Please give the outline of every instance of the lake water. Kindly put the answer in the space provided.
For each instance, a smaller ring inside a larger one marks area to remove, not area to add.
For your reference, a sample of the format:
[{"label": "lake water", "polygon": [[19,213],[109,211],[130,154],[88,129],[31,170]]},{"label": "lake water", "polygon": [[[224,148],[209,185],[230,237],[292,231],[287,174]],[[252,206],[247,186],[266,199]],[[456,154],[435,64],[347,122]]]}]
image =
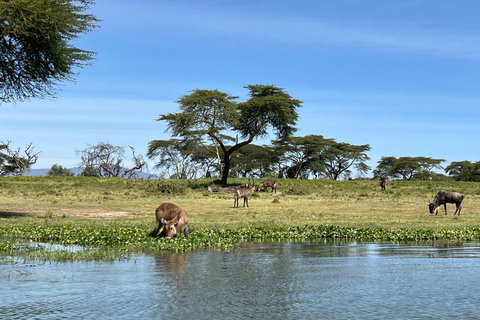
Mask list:
[{"label": "lake water", "polygon": [[165,253],[154,256],[135,256],[128,260],[108,263],[101,262],[47,263],[14,262],[0,265],[0,319],[155,319],[165,317],[173,319],[480,319],[480,313],[480,243],[467,243],[463,247],[437,248],[427,244],[421,245],[383,243],[338,243],[325,241],[312,243],[244,243],[227,252],[207,251],[180,253]]}]

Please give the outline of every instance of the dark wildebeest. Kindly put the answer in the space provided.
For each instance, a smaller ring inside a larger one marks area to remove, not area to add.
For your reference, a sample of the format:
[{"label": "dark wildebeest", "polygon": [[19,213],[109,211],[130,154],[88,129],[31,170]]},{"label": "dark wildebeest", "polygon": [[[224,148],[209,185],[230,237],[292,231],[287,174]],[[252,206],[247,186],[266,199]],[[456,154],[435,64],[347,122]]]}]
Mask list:
[{"label": "dark wildebeest", "polygon": [[271,187],[271,191],[272,193],[275,189],[275,194],[276,192],[276,181],[271,179],[268,179],[263,181],[257,186],[256,190],[257,192],[262,188],[263,188],[264,192],[266,188]]},{"label": "dark wildebeest", "polygon": [[382,190],[385,190],[386,189],[387,181],[387,177],[385,176],[381,176],[379,179],[380,182],[380,186]]},{"label": "dark wildebeest", "polygon": [[170,203],[164,203],[155,210],[156,224],[154,229],[150,235],[155,238],[158,233],[161,226],[163,226],[163,230],[160,234],[161,237],[171,238],[176,236],[177,232],[182,232],[186,238],[188,235],[188,218],[185,210],[178,206],[174,204]]},{"label": "dark wildebeest", "polygon": [[464,198],[463,194],[456,192],[450,192],[443,190],[438,192],[433,201],[428,204],[430,214],[436,213],[434,214],[437,215],[439,206],[443,204],[445,209],[445,215],[447,215],[447,208],[446,203],[453,203],[457,206],[454,215],[454,216],[458,213],[458,217],[462,209],[461,204]]},{"label": "dark wildebeest", "polygon": [[245,207],[245,203],[247,207],[249,207],[248,202],[249,197],[254,193],[254,184],[253,180],[251,185],[249,180],[248,186],[244,187],[245,186],[235,187],[234,190],[234,208],[237,207],[238,209],[239,205],[239,199],[243,198],[244,202],[243,207]]}]

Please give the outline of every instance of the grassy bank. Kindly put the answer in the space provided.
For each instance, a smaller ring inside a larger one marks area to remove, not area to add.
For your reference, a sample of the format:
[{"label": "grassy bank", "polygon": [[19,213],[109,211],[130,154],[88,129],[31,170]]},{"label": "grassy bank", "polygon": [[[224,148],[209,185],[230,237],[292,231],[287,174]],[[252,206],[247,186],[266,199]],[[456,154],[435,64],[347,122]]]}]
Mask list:
[{"label": "grassy bank", "polygon": [[[469,240],[480,239],[480,183],[445,181],[390,181],[386,191],[381,191],[377,181],[340,181],[320,180],[306,181],[278,180],[278,193],[262,192],[255,193],[250,200],[250,208],[233,208],[233,194],[229,192],[209,193],[207,187],[213,180],[179,181],[174,180],[156,181],[88,178],[80,177],[13,177],[0,179],[0,237],[13,239],[0,245],[0,250],[13,252],[18,246],[13,238],[77,245],[95,248],[88,254],[101,256],[106,254],[98,251],[100,247],[116,248],[122,253],[157,250],[161,249],[180,250],[191,248],[223,248],[231,246],[234,242],[264,238],[313,239],[325,237],[354,238],[368,240],[424,240],[438,238]],[[189,217],[189,223],[192,233],[189,239],[153,239],[147,236],[154,226],[154,209],[163,202],[173,202],[185,208]],[[453,219],[454,205],[448,205],[448,216],[443,215],[443,208],[438,216],[429,215],[427,205],[441,189],[461,192],[466,194],[460,219]],[[242,179],[231,179],[233,185],[247,182]]]}]

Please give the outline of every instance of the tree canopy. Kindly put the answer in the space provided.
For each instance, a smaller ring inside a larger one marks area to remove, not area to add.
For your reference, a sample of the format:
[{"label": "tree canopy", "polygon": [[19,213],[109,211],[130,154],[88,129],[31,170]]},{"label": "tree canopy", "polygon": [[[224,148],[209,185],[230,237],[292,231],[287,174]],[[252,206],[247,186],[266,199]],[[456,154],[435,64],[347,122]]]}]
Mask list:
[{"label": "tree canopy", "polygon": [[376,170],[373,172],[376,177],[384,175],[393,178],[402,178],[406,180],[410,180],[415,177],[422,180],[426,180],[432,177],[434,169],[441,169],[440,163],[444,162],[444,159],[433,159],[429,157],[400,157],[398,158],[390,156],[391,157],[382,157],[377,166]]},{"label": "tree canopy", "polygon": [[195,89],[189,94],[182,97],[177,101],[181,112],[162,115],[156,121],[166,121],[173,136],[185,139],[192,139],[204,145],[213,145],[221,150],[216,155],[221,158],[221,185],[226,185],[230,169],[232,154],[241,148],[251,143],[254,139],[267,136],[270,128],[278,139],[285,138],[293,134],[296,130],[295,126],[298,118],[297,108],[301,107],[301,101],[293,98],[283,89],[272,85],[261,85],[257,84],[245,86],[249,91],[249,100],[239,103],[235,101],[238,97],[214,90]]},{"label": "tree canopy", "polygon": [[370,145],[354,145],[343,142],[338,142],[330,138],[325,138],[320,135],[308,135],[304,137],[292,137],[275,142],[277,152],[279,153],[283,163],[283,169],[287,177],[297,179],[306,178],[311,174],[317,178],[322,177],[326,177],[330,179],[337,180],[343,175],[349,173],[352,167],[361,173],[366,173],[370,168],[365,162],[370,159],[365,152],[370,151]]},{"label": "tree canopy", "polygon": [[66,80],[73,81],[74,68],[88,65],[94,58],[94,52],[85,50],[76,47],[71,43],[82,34],[89,32],[98,27],[99,20],[93,15],[85,13],[94,2],[94,0],[0,0],[0,103],[22,101],[34,97],[51,97],[55,96],[58,84]]},{"label": "tree canopy", "polygon": [[327,139],[320,135],[309,135],[302,137],[296,136],[274,141],[275,149],[280,159],[280,169],[279,176],[283,177],[284,176],[296,179],[306,178],[310,172],[317,177],[319,173],[324,174],[324,167],[318,163],[319,157],[325,149],[327,144],[335,142],[333,139]]},{"label": "tree canopy", "polygon": [[275,152],[273,152],[272,148],[268,146],[262,146],[250,144],[242,148],[232,155],[231,176],[248,177],[256,176],[261,177],[265,176],[274,172],[274,167],[278,162],[278,158]]},{"label": "tree canopy", "polygon": [[364,162],[370,159],[365,153],[371,149],[369,145],[354,145],[343,142],[336,142],[331,144],[327,145],[327,149],[320,155],[321,163],[322,161],[326,173],[329,178],[337,181],[341,175],[346,173],[350,174],[351,172],[350,168],[354,167],[359,173],[365,173],[371,168]]},{"label": "tree canopy", "polygon": [[[350,178],[352,168],[356,169],[358,173],[364,173],[371,168],[364,162],[369,159],[366,152],[370,150],[369,145],[354,145],[329,139],[319,135],[310,135],[303,137],[295,136],[273,141],[273,146],[249,144],[241,148],[231,156],[231,169],[228,177],[253,177],[276,176],[296,179],[321,178],[335,179]],[[221,149],[217,152],[215,147],[211,145],[202,145],[194,140],[169,139],[171,140],[155,140],[150,142],[148,156],[152,158],[160,158],[155,167],[164,169],[164,176],[172,178],[192,178],[200,176],[217,176],[222,173],[215,164],[219,157],[223,159],[224,155]]]},{"label": "tree canopy", "polygon": [[480,181],[480,162],[475,162],[473,163],[469,161],[456,161],[458,162],[453,162],[445,168],[445,172],[456,179],[458,181]]}]

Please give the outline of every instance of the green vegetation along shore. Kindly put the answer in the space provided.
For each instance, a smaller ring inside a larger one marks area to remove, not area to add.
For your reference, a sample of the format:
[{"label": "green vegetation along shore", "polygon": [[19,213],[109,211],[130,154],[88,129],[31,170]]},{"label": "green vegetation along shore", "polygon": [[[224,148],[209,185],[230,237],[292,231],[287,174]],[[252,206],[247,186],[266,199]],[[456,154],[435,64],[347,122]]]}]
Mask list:
[{"label": "green vegetation along shore", "polygon": [[[151,253],[163,250],[180,251],[205,248],[226,249],[241,241],[283,240],[316,240],[324,238],[399,241],[433,241],[437,239],[467,241],[480,240],[480,183],[448,181],[389,181],[386,191],[382,191],[377,181],[287,180],[278,180],[278,193],[256,192],[249,201],[250,208],[233,208],[233,193],[228,191],[208,192],[207,187],[215,182],[211,179],[185,180],[132,180],[78,177],[2,177],[0,184],[0,253],[9,256],[19,255],[35,259],[70,260],[80,259],[93,260],[110,260],[127,256],[133,253]],[[149,234],[155,224],[154,209],[164,202],[172,202],[184,208],[188,212],[191,234],[187,240],[181,236],[175,239],[150,238]],[[438,216],[428,214],[427,204],[442,189],[465,193],[462,214],[457,220],[453,218],[454,204],[447,205],[448,215],[444,216],[442,207]],[[63,244],[64,248],[53,250],[47,245],[27,246],[26,242]],[[230,185],[245,183],[244,179],[231,179]]]}]

